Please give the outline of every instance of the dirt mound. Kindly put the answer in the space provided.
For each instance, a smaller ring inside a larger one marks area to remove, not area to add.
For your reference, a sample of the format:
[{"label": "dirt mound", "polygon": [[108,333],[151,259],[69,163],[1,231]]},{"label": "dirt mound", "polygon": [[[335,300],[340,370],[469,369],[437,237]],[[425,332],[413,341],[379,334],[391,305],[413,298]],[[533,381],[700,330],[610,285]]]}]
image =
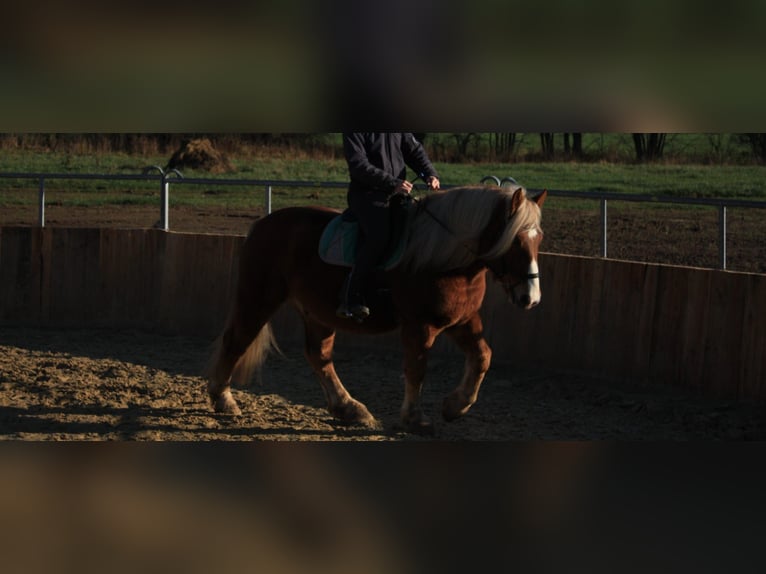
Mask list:
[{"label": "dirt mound", "polygon": [[184,140],[178,150],[176,150],[168,162],[166,169],[179,169],[186,168],[203,170],[212,173],[222,173],[232,171],[234,168],[229,159],[223,154],[215,149],[211,141],[207,138],[201,138],[199,139],[190,139]]}]

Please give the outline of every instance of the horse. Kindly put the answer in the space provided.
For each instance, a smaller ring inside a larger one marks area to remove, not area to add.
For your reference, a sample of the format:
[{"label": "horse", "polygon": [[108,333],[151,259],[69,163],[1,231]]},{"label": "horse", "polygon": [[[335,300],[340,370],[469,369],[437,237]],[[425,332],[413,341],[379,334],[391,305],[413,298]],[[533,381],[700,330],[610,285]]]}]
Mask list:
[{"label": "horse", "polygon": [[363,323],[335,315],[341,289],[349,269],[324,262],[317,253],[320,237],[329,222],[341,212],[323,207],[287,207],[254,221],[240,251],[237,283],[226,325],[216,341],[206,370],[207,390],[214,412],[237,415],[242,413],[231,393],[231,384],[245,384],[273,350],[278,349],[269,320],[282,304],[290,301],[300,313],[305,328],[304,355],[319,380],[326,398],[328,411],[342,424],[372,427],[379,424],[364,404],[351,396],[336,373],[332,357],[337,329],[358,334],[379,334],[399,329],[403,351],[404,397],[400,412],[401,423],[406,432],[432,434],[434,425],[424,413],[420,400],[427,365],[427,354],[442,332],[452,339],[465,355],[464,373],[458,386],[443,399],[441,415],[448,422],[465,415],[478,398],[479,388],[490,365],[492,351],[484,337],[479,310],[485,297],[487,272],[501,283],[510,301],[527,310],[536,306],[541,300],[538,254],[542,238],[541,209],[548,191],[530,199],[524,187],[479,186],[453,187],[417,199],[407,231],[407,242],[398,264],[388,270],[379,270],[374,281],[381,290],[367,300],[372,313]]}]

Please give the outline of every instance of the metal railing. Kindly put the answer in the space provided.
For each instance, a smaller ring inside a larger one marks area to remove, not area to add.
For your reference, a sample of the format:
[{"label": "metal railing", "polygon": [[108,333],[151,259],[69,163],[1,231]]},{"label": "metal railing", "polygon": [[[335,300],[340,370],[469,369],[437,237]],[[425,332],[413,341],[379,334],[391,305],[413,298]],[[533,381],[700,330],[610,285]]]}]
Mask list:
[{"label": "metal railing", "polygon": [[0,179],[24,179],[38,181],[38,226],[45,227],[45,184],[47,180],[95,180],[112,181],[116,180],[137,181],[155,181],[159,182],[160,202],[160,220],[159,229],[169,231],[169,208],[170,186],[171,181],[178,184],[201,185],[245,186],[264,189],[264,208],[267,214],[272,212],[272,188],[276,186],[292,188],[347,188],[348,182],[330,182],[240,179],[206,178],[188,178],[176,169],[165,170],[158,165],[145,167],[141,174],[92,174],[12,172],[8,173],[0,173]]},{"label": "metal railing", "polygon": [[[38,181],[38,225],[45,227],[45,184],[47,180],[108,180],[157,181],[160,187],[160,219],[159,228],[166,231],[170,230],[169,213],[170,181],[176,184],[199,185],[250,186],[264,189],[264,208],[267,214],[272,212],[272,188],[277,186],[291,188],[347,188],[348,182],[331,182],[243,179],[195,178],[184,177],[180,171],[173,169],[166,171],[158,166],[149,166],[140,174],[83,174],[61,173],[0,173],[0,179],[25,179]],[[726,237],[727,233],[727,208],[766,208],[766,202],[749,200],[690,198],[644,194],[627,194],[611,192],[584,192],[548,189],[548,194],[552,196],[598,201],[600,206],[600,256],[606,258],[608,254],[607,230],[609,201],[622,201],[644,203],[661,203],[715,207],[718,211],[719,268],[727,269]],[[499,186],[519,184],[511,177],[498,178],[492,174],[481,179],[481,183],[491,182]],[[544,190],[527,188],[532,195]],[[424,190],[426,186],[416,185],[417,189]],[[444,190],[455,186],[443,185]]]},{"label": "metal railing", "polygon": [[[554,190],[548,189],[548,195],[553,196],[599,201],[600,210],[600,257],[608,258],[607,224],[608,220],[608,201],[623,201],[639,203],[654,203],[705,206],[716,208],[718,212],[718,233],[719,267],[725,270],[727,266],[726,238],[727,234],[727,208],[755,208],[762,209],[766,208],[766,202],[749,200],[706,198],[691,198],[645,194],[627,194],[611,192],[583,192],[563,190]],[[498,185],[517,184],[515,179],[508,177],[500,179],[495,176],[485,176],[480,182],[492,181]],[[544,190],[528,188],[529,194],[536,195]]]},{"label": "metal railing", "polygon": [[[609,201],[622,201],[638,203],[673,204],[684,205],[705,206],[716,208],[718,212],[718,250],[719,268],[727,270],[727,208],[755,208],[762,209],[766,208],[766,202],[749,200],[702,198],[690,198],[644,194],[626,194],[610,192],[580,192],[561,190],[548,190],[548,194],[552,196],[593,200],[598,201],[600,206],[600,257],[608,258],[607,224],[608,220],[608,207]],[[535,193],[543,191],[530,189],[530,193]]]}]

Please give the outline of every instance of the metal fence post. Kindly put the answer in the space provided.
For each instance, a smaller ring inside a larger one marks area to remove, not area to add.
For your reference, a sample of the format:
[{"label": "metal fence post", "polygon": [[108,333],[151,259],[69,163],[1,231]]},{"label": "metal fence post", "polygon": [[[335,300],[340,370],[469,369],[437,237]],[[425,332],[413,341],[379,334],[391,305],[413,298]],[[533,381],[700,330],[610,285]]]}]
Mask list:
[{"label": "metal fence post", "polygon": [[726,270],[727,266],[726,239],[727,231],[727,210],[726,205],[719,205],[719,260],[721,269]]},{"label": "metal fence post", "polygon": [[601,255],[604,259],[608,257],[607,230],[607,199],[603,197],[600,201],[601,237],[600,239]]},{"label": "metal fence post", "polygon": [[155,226],[165,231],[168,231],[168,191],[165,171],[158,165],[146,166],[141,172],[145,175],[154,170],[158,171],[160,174],[160,196],[161,200],[160,211],[160,218],[158,222]]},{"label": "metal fence post", "polygon": [[160,228],[164,231],[169,231],[169,183],[166,176],[163,172],[161,180],[161,203]]},{"label": "metal fence post", "polygon": [[267,215],[272,212],[272,186],[268,185],[266,188],[265,201],[265,210]]},{"label": "metal fence post", "polygon": [[160,173],[160,196],[161,200],[160,211],[160,220],[155,226],[165,231],[169,231],[169,178],[173,173],[179,178],[183,179],[182,173],[176,169],[172,169],[166,172],[159,166],[149,166],[143,169],[144,176],[154,169]]},{"label": "metal fence post", "polygon": [[39,226],[44,228],[45,224],[45,178],[41,176],[39,179],[39,191],[38,214]]}]

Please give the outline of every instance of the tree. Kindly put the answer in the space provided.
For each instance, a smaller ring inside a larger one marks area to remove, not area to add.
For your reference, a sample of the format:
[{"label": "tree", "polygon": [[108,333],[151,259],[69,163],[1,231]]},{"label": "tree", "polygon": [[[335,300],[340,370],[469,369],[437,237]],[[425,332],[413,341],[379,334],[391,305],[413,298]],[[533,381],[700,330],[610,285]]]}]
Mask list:
[{"label": "tree", "polygon": [[542,150],[542,154],[545,159],[553,159],[554,153],[554,133],[540,133],[541,145]]},{"label": "tree", "polygon": [[743,135],[750,145],[753,154],[760,163],[766,164],[766,133],[748,133]]},{"label": "tree", "polygon": [[491,152],[494,156],[496,158],[507,160],[512,156],[515,148],[517,137],[517,133],[502,133],[496,132],[489,134],[489,147]]},{"label": "tree", "polygon": [[563,133],[564,141],[564,151],[565,155],[569,156],[573,156],[579,160],[582,156],[582,133],[572,133],[572,145],[570,148],[570,133]]},{"label": "tree", "polygon": [[661,158],[663,154],[666,135],[665,133],[632,133],[636,154],[636,158],[638,162],[651,161]]},{"label": "tree", "polygon": [[457,160],[459,161],[467,158],[468,147],[472,140],[479,138],[478,134],[472,132],[470,133],[451,133],[454,139],[457,147]]}]

